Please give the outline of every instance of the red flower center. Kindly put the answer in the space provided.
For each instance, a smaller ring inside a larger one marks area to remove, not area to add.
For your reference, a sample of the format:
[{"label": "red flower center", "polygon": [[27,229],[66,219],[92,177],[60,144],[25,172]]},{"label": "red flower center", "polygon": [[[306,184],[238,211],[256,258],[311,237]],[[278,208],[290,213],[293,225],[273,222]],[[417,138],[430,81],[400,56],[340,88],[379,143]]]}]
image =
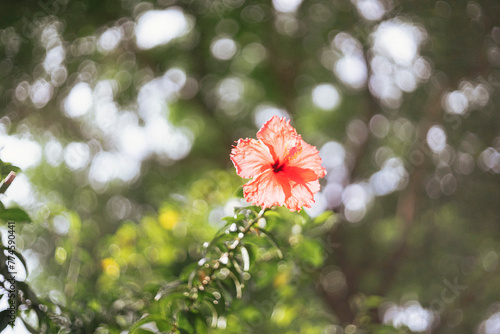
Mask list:
[{"label": "red flower center", "polygon": [[273,172],[276,173],[280,172],[283,169],[284,165],[285,164],[280,164],[280,162],[281,161],[277,160],[273,163],[275,164],[272,164]]}]

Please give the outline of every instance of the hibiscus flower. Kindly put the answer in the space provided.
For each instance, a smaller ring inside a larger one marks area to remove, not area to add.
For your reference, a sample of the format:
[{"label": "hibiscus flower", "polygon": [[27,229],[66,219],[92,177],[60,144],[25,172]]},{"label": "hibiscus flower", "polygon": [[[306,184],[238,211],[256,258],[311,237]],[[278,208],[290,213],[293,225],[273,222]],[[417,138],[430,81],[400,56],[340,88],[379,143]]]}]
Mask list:
[{"label": "hibiscus flower", "polygon": [[245,200],[251,203],[266,208],[284,205],[291,211],[300,211],[303,206],[310,208],[314,201],[314,194],[319,191],[320,187],[318,179],[326,175],[326,171],[321,165],[321,159],[316,148],[306,143],[286,119],[274,116],[264,124],[257,134],[257,139],[240,139],[233,148],[230,156],[239,176],[253,179],[243,186]]}]

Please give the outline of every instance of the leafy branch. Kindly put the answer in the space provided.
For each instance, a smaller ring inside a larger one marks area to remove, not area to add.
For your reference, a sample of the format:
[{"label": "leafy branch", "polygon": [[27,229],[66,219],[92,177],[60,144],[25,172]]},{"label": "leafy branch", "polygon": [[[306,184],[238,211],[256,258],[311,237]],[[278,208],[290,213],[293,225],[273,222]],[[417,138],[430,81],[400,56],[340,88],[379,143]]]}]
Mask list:
[{"label": "leafy branch", "polygon": [[[72,332],[79,332],[78,328],[79,322],[70,320],[75,316],[69,316],[70,312],[61,306],[46,302],[39,299],[28,283],[24,281],[19,281],[17,276],[22,266],[27,277],[28,273],[27,261],[16,246],[16,236],[20,228],[16,223],[30,223],[32,218],[23,210],[17,207],[7,208],[0,201],[0,221],[3,221],[7,228],[7,232],[8,236],[6,244],[0,243],[0,275],[4,276],[0,284],[0,298],[7,294],[9,305],[7,309],[0,312],[0,333],[8,326],[14,327],[15,320],[18,318],[22,321],[26,329],[32,333],[46,333],[58,329],[66,329]],[[10,164],[0,160],[0,194],[4,194],[13,182],[20,169]],[[35,325],[22,316],[32,312],[36,314],[37,324]]]},{"label": "leafy branch", "polygon": [[160,331],[168,331],[172,333],[187,333],[191,332],[202,333],[206,331],[207,319],[212,327],[217,327],[219,317],[225,314],[228,307],[235,298],[241,298],[245,283],[251,276],[249,272],[252,264],[256,261],[257,246],[258,242],[252,239],[263,237],[268,240],[268,244],[276,250],[278,256],[282,258],[281,252],[271,234],[265,229],[266,223],[265,210],[259,211],[259,207],[236,208],[234,217],[225,217],[226,224],[219,230],[211,241],[203,245],[202,257],[198,262],[187,267],[181,277],[181,281],[166,284],[157,294],[155,299],[167,317],[159,317],[155,315],[145,315],[130,328],[130,334],[144,333],[144,326],[154,322]]}]

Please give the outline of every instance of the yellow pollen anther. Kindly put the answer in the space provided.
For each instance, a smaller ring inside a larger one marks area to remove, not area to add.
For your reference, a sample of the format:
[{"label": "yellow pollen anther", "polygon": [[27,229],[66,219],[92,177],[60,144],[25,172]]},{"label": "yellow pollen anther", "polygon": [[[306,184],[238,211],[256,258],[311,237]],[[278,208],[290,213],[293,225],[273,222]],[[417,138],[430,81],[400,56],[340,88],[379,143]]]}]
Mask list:
[{"label": "yellow pollen anther", "polygon": [[288,142],[285,147],[285,161],[290,161],[296,158],[302,151],[301,140],[300,135],[296,140]]}]

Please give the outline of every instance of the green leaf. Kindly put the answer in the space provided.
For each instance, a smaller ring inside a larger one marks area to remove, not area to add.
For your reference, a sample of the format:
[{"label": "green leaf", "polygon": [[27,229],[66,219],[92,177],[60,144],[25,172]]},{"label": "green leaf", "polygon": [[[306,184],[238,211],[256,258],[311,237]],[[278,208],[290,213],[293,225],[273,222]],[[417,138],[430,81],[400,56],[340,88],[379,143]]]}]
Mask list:
[{"label": "green leaf", "polygon": [[19,173],[22,170],[18,167],[14,166],[13,165],[9,163],[1,162],[0,173],[0,175],[2,179],[4,178],[11,172]]},{"label": "green leaf", "polygon": [[[218,314],[224,314],[226,310],[226,302],[224,296],[224,294],[217,289],[209,287],[205,289],[208,293],[210,297],[205,298],[204,302],[207,303],[211,303],[211,306],[213,306]],[[206,320],[205,323],[206,325]]]},{"label": "green leaf", "polygon": [[324,223],[329,219],[335,216],[333,211],[326,211],[324,212],[315,218],[314,219],[314,223],[316,224],[320,224]]},{"label": "green leaf", "polygon": [[279,211],[271,210],[269,210],[264,213],[264,217],[266,220],[266,224],[267,228],[274,225],[275,224],[279,224],[283,222],[284,221],[284,217],[282,215]]},{"label": "green leaf", "polygon": [[280,213],[276,211],[272,210],[269,210],[264,213],[264,217],[269,218],[273,217],[279,219],[281,219],[282,218]]},{"label": "green leaf", "polygon": [[39,331],[33,327],[28,323],[24,320],[26,319],[21,318],[21,321],[22,319],[24,325],[29,332],[33,334],[35,334],[39,333]]},{"label": "green leaf", "polygon": [[193,272],[195,272],[198,268],[199,266],[197,262],[193,263],[191,263],[185,266],[182,270],[179,276],[180,280],[183,281],[188,281]]},{"label": "green leaf", "polygon": [[238,222],[235,218],[227,217],[222,220],[226,220],[227,222],[222,228],[217,231],[216,235],[210,242],[207,246],[205,250],[210,251],[212,247],[216,244],[222,239],[226,238],[231,238],[230,235],[238,232],[238,231],[237,227],[236,230],[232,232],[226,233],[231,225],[234,224],[238,227]]},{"label": "green leaf", "polygon": [[0,219],[7,221],[26,222],[32,222],[32,221],[28,214],[23,210],[19,208],[11,208],[0,211]]},{"label": "green leaf", "polygon": [[383,303],[384,299],[383,297],[375,295],[374,295],[366,297],[365,305],[367,308],[374,309],[380,307],[381,304]]},{"label": "green leaf", "polygon": [[244,196],[243,191],[243,187],[238,187],[235,194],[236,197],[243,198]]},{"label": "green leaf", "polygon": [[181,292],[172,292],[174,293],[169,293],[165,295],[162,297],[161,298],[165,304],[166,305],[173,302],[178,301],[183,301],[188,299],[188,297],[183,294],[185,293]]},{"label": "green leaf", "polygon": [[11,320],[10,315],[10,309],[9,311],[8,309],[1,312],[0,313],[0,332],[2,332],[7,326]]},{"label": "green leaf", "polygon": [[7,247],[3,246],[2,247],[3,249],[7,251],[12,255],[12,253],[20,260],[23,265],[26,272],[26,275],[28,275],[28,268],[26,260],[22,254],[15,250],[12,250]]},{"label": "green leaf", "polygon": [[283,256],[283,255],[280,248],[279,247],[277,241],[272,234],[261,228],[259,228],[259,232],[262,233],[276,250],[278,251],[278,255],[282,260]]},{"label": "green leaf", "polygon": [[185,330],[189,333],[194,333],[194,327],[190,318],[192,317],[192,316],[191,312],[187,311],[181,311],[178,316],[178,325],[180,330]]},{"label": "green leaf", "polygon": [[[162,328],[165,328],[164,324],[165,326],[166,319],[159,315],[148,315],[136,321],[130,328],[129,331],[130,334],[139,334],[144,333],[144,330],[140,328],[142,326],[148,323],[155,322],[155,323],[160,322]],[[174,328],[175,327],[171,325],[170,330]]]},{"label": "green leaf", "polygon": [[155,322],[158,328],[161,332],[165,332],[169,331],[173,329],[173,327],[172,323],[163,318],[164,319],[157,319]]},{"label": "green leaf", "polygon": [[26,299],[30,299],[31,300],[33,304],[40,304],[39,300],[37,296],[34,292],[26,282],[18,281],[17,280],[16,284],[18,291],[20,290],[24,292],[25,294]]},{"label": "green leaf", "polygon": [[297,245],[295,249],[296,254],[302,261],[307,262],[311,264],[315,267],[319,267],[323,264],[324,256],[325,252],[322,246],[317,240],[304,238]]},{"label": "green leaf", "polygon": [[242,296],[243,285],[240,280],[238,271],[234,267],[232,268],[226,268],[229,269],[228,277],[226,278],[230,278],[234,285],[235,290],[236,298],[241,298]]},{"label": "green leaf", "polygon": [[[183,311],[179,314],[178,323],[179,329],[181,333],[184,331],[187,333],[197,333],[201,334],[206,333],[207,324],[205,316],[203,313],[195,309],[188,311]],[[217,315],[215,312],[215,322],[217,319]]]},{"label": "green leaf", "polygon": [[154,333],[150,330],[142,329],[143,328],[139,328],[135,330],[134,333],[135,334],[151,334]]}]

